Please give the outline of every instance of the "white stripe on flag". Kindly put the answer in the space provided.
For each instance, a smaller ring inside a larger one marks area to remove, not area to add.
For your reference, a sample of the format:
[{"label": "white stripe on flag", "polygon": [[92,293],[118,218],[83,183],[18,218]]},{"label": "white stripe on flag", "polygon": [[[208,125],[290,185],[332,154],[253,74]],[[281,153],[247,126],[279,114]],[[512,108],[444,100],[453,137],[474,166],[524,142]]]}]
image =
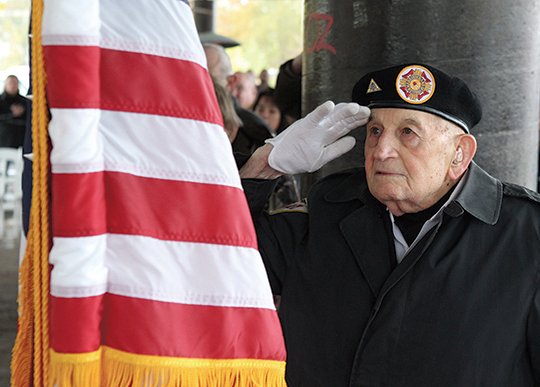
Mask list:
[{"label": "white stripe on flag", "polygon": [[90,109],[51,109],[52,118],[49,129],[53,142],[51,160],[53,173],[76,173],[97,172],[103,170],[130,173],[138,176],[234,186],[240,188],[241,184],[235,164],[228,161],[224,163],[224,157],[230,157],[232,151],[226,135],[221,126],[200,121],[171,117]]},{"label": "white stripe on flag", "polygon": [[51,272],[51,288],[58,284],[70,288],[88,288],[80,290],[80,296],[84,296],[102,294],[106,288],[108,275],[108,271],[105,264],[107,245],[107,235],[100,235],[86,238],[53,238],[53,246],[49,255],[49,263],[55,266]]},{"label": "white stripe on flag", "polygon": [[[49,0],[52,6],[44,9],[62,10],[45,19],[43,27],[43,45],[98,45],[104,48],[149,54],[192,61],[206,68],[206,58],[200,48],[200,44],[189,6],[182,1],[176,0],[155,1],[141,0],[122,1],[118,0],[104,0],[100,1],[82,0],[71,2],[64,6],[65,1],[57,0]],[[62,7],[56,6],[57,2],[62,2]],[[101,25],[97,16],[101,15]]]},{"label": "white stripe on flag", "polygon": [[65,164],[70,165],[74,164],[86,166],[88,172],[102,170],[103,162],[103,141],[99,131],[101,115],[101,110],[97,109],[79,109],[75,110],[67,109],[51,109],[51,119],[49,123],[49,134],[51,138],[52,146],[50,157],[53,173],[57,168],[56,164]]},{"label": "white stripe on flag", "polygon": [[44,2],[42,25],[42,34],[44,38],[47,35],[66,35],[71,36],[73,35],[91,37],[98,37],[100,33],[101,22],[100,21],[100,2],[95,0],[79,0],[75,1],[55,0],[48,0]]},{"label": "white stripe on flag", "polygon": [[[56,254],[62,254],[61,260],[64,264],[54,270],[51,280],[51,294],[61,297],[85,297],[98,295],[104,292],[102,277],[88,275],[97,267],[102,266],[105,260],[109,276],[107,291],[114,294],[166,302],[206,305],[267,308],[275,309],[265,271],[259,253],[255,249],[221,245],[164,241],[146,237],[109,234],[99,236],[80,238],[54,238],[54,248],[51,254],[51,262],[54,263]],[[88,250],[92,246],[102,246],[106,238],[108,248],[103,252],[96,248],[95,255],[88,254],[83,257],[79,256],[82,245]]]},{"label": "white stripe on flag", "polygon": [[[176,0],[157,1],[139,0],[103,0],[101,10],[103,26],[101,34],[103,45],[102,47],[113,48],[190,60],[197,63],[206,68],[206,57],[200,48],[201,44],[189,6],[182,1]],[[159,28],[154,27],[159,24]]]}]

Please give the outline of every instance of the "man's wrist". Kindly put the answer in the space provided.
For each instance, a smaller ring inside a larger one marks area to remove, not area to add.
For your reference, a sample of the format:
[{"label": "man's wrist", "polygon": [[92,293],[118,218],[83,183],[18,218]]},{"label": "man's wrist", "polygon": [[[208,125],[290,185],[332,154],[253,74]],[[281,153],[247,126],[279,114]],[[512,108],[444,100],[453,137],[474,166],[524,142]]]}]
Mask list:
[{"label": "man's wrist", "polygon": [[268,157],[274,146],[270,144],[265,144],[257,149],[240,170],[240,177],[244,179],[276,179],[284,174],[270,167],[268,163]]}]

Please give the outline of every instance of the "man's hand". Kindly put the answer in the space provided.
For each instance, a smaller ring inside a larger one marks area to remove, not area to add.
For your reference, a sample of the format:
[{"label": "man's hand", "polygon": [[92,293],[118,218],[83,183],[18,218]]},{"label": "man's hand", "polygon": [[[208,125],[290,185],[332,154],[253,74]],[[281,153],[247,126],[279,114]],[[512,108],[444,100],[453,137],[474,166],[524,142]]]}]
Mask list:
[{"label": "man's hand", "polygon": [[331,101],[327,101],[318,107],[304,118],[297,121],[275,138],[267,139],[266,143],[272,144],[273,148],[268,157],[268,164],[273,169],[286,174],[292,174],[316,171],[328,162],[338,157],[352,149],[356,140],[350,136],[342,137],[353,129],[365,125],[370,115],[370,110],[355,103],[341,103],[336,105]]},{"label": "man's hand", "polygon": [[11,113],[14,118],[16,118],[20,117],[24,114],[25,110],[25,106],[21,104],[19,104],[15,103],[17,104],[12,104],[10,107]]}]

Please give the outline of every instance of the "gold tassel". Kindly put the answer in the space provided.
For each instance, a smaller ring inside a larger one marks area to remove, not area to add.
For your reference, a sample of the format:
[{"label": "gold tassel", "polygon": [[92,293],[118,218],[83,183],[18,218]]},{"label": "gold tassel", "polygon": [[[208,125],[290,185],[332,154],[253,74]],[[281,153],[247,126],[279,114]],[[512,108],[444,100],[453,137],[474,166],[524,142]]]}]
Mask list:
[{"label": "gold tassel", "polygon": [[[11,386],[32,386],[32,380],[33,329],[32,290],[32,286],[31,249],[27,247],[19,272],[19,277],[20,287],[18,299],[19,306],[18,310],[19,314],[17,336],[13,350],[11,362]],[[31,240],[31,230],[28,235],[28,240]]]},{"label": "gold tassel", "polygon": [[43,9],[43,0],[32,0],[32,69],[33,105],[32,111],[33,167],[32,171],[33,179],[31,213],[27,247],[20,270],[19,317],[19,325],[11,363],[12,376],[11,385],[16,387],[37,386],[49,386],[49,351],[48,318],[49,276],[48,258],[50,249],[49,232],[49,147],[47,131],[48,115],[45,93],[46,79],[41,42],[41,32]]}]

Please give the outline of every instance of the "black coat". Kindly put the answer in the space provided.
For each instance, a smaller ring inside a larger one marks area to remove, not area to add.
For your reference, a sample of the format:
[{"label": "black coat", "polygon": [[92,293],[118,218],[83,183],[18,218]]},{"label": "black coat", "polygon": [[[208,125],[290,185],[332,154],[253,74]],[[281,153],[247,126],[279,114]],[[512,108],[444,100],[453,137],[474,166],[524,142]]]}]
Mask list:
[{"label": "black coat", "polygon": [[412,251],[397,266],[389,217],[385,208],[369,194],[362,170],[334,175],[319,181],[312,189],[308,200],[309,212],[287,211],[272,215],[259,215],[271,182],[247,180],[244,186],[256,223],[260,248],[274,292],[282,296],[280,314],[288,352],[287,379],[289,386],[326,387],[352,386],[365,387],[505,387],[540,386],[540,196],[521,187],[500,183],[473,163],[461,194],[445,209],[442,223],[430,231]]},{"label": "black coat", "polygon": [[277,104],[283,115],[289,116],[295,120],[301,118],[301,105],[302,83],[302,78],[301,74],[296,74],[292,69],[292,65],[293,59],[290,59],[280,66],[275,86],[274,97]]},{"label": "black coat", "polygon": [[[4,92],[5,93],[0,94],[0,147],[8,147],[15,148],[22,147],[24,140],[26,124],[27,112],[26,112],[28,101],[26,98],[18,94],[13,96],[11,96]],[[11,110],[11,105],[20,105],[24,107],[25,111],[23,115],[19,117],[13,117]]]}]

